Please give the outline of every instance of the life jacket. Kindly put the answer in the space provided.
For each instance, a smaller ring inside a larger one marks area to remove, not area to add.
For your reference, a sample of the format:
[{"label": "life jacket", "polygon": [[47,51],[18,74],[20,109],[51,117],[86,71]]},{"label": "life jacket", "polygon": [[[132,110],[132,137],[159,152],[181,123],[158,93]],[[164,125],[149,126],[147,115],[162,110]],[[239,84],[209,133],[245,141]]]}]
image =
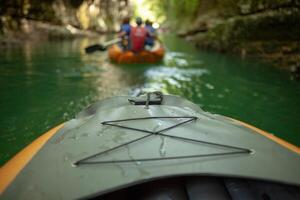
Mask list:
[{"label": "life jacket", "polygon": [[[153,36],[150,35],[146,38],[145,45],[153,46],[154,44],[154,40]],[[152,34],[155,34],[156,30],[150,25],[146,25],[145,27],[148,32]]]},{"label": "life jacket", "polygon": [[121,34],[123,32],[127,33],[124,35],[123,34],[121,38],[122,40],[120,44],[120,45],[123,49],[124,50],[128,50],[132,49],[130,47],[130,39],[131,25],[129,24],[122,24],[121,27],[121,31],[120,29]]},{"label": "life jacket", "polygon": [[146,25],[145,28],[151,33],[155,33],[156,29],[155,31],[155,27],[154,29],[153,26],[149,25]]},{"label": "life jacket", "polygon": [[131,30],[130,36],[131,42],[131,50],[135,52],[143,51],[145,42],[147,35],[147,30],[143,27],[139,26],[137,27],[133,27]]},{"label": "life jacket", "polygon": [[121,27],[121,32],[125,32],[127,37],[128,36],[130,35],[131,28],[130,24],[122,24]]}]

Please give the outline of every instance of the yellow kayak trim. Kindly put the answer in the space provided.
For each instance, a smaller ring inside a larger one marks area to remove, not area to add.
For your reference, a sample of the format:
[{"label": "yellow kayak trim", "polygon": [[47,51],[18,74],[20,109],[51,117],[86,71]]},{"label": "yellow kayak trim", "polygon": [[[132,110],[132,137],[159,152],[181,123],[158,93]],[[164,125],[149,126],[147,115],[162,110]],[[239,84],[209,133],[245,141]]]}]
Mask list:
[{"label": "yellow kayak trim", "polygon": [[300,154],[300,148],[278,137],[274,136],[274,135],[260,129],[256,127],[241,121],[231,118],[230,119],[232,120],[250,129],[251,129],[260,134],[275,142],[288,149],[298,154]]},{"label": "yellow kayak trim", "polygon": [[2,194],[7,187],[15,178],[26,165],[33,157],[44,145],[64,124],[64,123],[53,128],[44,134],[39,137],[38,139],[34,140],[31,144],[27,146],[17,154],[2,167],[0,169],[0,194]]}]

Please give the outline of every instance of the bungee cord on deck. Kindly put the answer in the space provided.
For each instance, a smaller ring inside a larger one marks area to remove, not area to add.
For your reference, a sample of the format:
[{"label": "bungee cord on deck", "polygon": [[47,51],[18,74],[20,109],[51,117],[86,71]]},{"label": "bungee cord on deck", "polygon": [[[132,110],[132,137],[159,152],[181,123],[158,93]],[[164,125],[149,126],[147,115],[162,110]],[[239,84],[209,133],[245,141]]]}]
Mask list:
[{"label": "bungee cord on deck", "polygon": [[[170,130],[187,123],[198,120],[198,118],[194,116],[161,116],[157,117],[152,117],[132,118],[116,120],[106,121],[100,123],[103,125],[112,126],[138,132],[149,133],[143,136],[127,142],[116,146],[101,152],[93,154],[79,160],[74,163],[75,166],[93,164],[104,164],[121,163],[138,162],[142,162],[164,160],[185,159],[190,158],[194,158],[216,156],[228,155],[239,154],[249,154],[252,152],[250,149],[212,142],[183,137],[166,134],[162,133]],[[234,151],[224,152],[220,153],[198,154],[180,156],[160,157],[143,158],[133,159],[112,160],[96,161],[87,161],[93,158],[98,157],[102,155],[118,149],[127,145],[140,141],[151,136],[161,136],[169,138],[181,140],[185,142],[193,142],[205,144],[232,149],[236,150]],[[187,119],[187,120],[177,123],[171,126],[158,131],[152,131],[141,129],[131,127],[122,125],[116,123],[120,122],[124,122],[142,120],[151,120],[154,119]]]}]

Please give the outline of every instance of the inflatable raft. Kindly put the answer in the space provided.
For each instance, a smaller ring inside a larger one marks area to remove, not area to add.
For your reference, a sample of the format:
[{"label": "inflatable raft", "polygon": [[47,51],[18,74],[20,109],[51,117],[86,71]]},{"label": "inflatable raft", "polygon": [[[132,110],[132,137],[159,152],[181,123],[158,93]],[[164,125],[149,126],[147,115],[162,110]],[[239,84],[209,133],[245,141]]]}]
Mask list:
[{"label": "inflatable raft", "polygon": [[245,123],[222,116],[205,112],[196,105],[180,97],[165,95],[158,93],[150,93],[145,96],[135,97],[124,96],[114,97],[95,103],[78,114],[76,118],[54,128],[36,140],[3,166],[0,171],[0,185],[1,199],[77,199],[86,198],[109,199],[237,199],[300,199],[300,149],[276,137]]},{"label": "inflatable raft", "polygon": [[150,64],[160,62],[163,58],[164,54],[164,50],[163,46],[159,43],[157,42],[151,50],[145,50],[141,52],[137,53],[133,53],[132,51],[123,51],[121,47],[118,45],[112,45],[108,50],[108,55],[111,61],[120,64],[137,64],[135,63],[143,64],[147,63]]}]

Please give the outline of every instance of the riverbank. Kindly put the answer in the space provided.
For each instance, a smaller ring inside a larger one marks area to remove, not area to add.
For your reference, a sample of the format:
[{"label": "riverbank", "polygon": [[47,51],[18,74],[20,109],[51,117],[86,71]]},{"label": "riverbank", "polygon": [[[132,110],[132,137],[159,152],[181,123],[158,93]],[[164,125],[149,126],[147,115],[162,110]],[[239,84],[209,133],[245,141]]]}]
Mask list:
[{"label": "riverbank", "polygon": [[227,53],[237,54],[244,58],[245,57],[257,58],[280,68],[292,71],[299,71],[300,67],[300,3],[292,1],[273,2],[274,4],[263,3],[262,1],[248,1],[248,3],[241,3],[237,5],[233,5],[220,7],[215,7],[206,12],[199,12],[194,23],[189,23],[190,25],[183,27],[177,34],[194,43],[198,48],[212,50]]},{"label": "riverbank", "polygon": [[0,33],[0,48],[8,48],[20,46],[26,41],[37,41],[53,39],[72,39],[80,37],[97,37],[104,33],[86,30],[82,30],[75,27],[71,25],[57,25],[45,22],[34,20],[22,19],[17,23],[18,30],[13,29],[5,29],[1,35]]},{"label": "riverbank", "polygon": [[0,11],[0,47],[4,48],[21,45],[24,40],[64,39],[68,39],[78,37],[93,37],[103,33],[109,33],[118,31],[120,21],[131,12],[131,4],[126,0],[115,1],[105,0],[98,1],[80,0],[68,1],[70,0],[50,0],[38,2],[34,0],[19,1],[9,0],[1,2]]}]

